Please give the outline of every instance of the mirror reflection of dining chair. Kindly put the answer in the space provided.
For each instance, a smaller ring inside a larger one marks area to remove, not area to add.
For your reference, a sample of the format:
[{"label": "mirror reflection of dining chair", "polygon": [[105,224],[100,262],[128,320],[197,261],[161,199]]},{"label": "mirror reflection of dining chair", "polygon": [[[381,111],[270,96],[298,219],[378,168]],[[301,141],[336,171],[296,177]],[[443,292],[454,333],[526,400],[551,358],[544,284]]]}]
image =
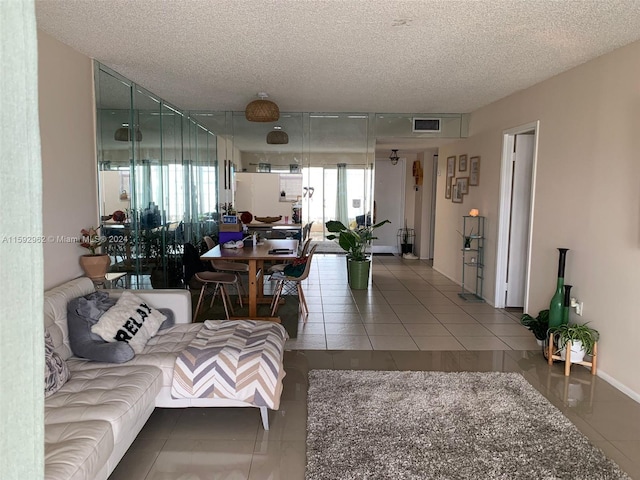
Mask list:
[{"label": "mirror reflection of dining chair", "polygon": [[[222,260],[210,260],[212,267],[216,272],[229,273],[235,275],[237,279],[237,283],[235,284],[239,299],[239,303],[241,307],[243,306],[242,297],[246,295],[240,274],[243,273],[248,273],[249,269],[249,265],[247,263],[226,261]],[[210,236],[205,236],[204,238],[208,251],[215,247],[215,243]]]}]

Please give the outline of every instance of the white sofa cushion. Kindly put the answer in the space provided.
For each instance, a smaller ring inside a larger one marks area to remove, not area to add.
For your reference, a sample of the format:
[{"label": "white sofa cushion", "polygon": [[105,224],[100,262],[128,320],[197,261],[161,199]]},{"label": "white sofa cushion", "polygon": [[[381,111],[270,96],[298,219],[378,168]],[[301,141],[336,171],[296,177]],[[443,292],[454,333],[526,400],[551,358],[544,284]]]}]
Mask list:
[{"label": "white sofa cushion", "polygon": [[91,328],[92,332],[98,335],[108,342],[122,341],[127,343],[132,347],[136,354],[141,353],[150,338],[155,335],[166,317],[147,301],[142,299],[130,291],[125,291],[114,306],[107,310]]},{"label": "white sofa cushion", "polygon": [[97,368],[71,372],[73,377],[54,395],[45,400],[45,424],[92,420],[105,420],[111,424],[116,445],[122,435],[122,430],[127,430],[155,404],[155,399],[161,387],[162,375],[160,369],[149,366],[132,366],[120,365],[116,367]]},{"label": "white sofa cushion", "polygon": [[69,343],[67,320],[67,305],[71,299],[86,295],[95,291],[95,287],[92,281],[85,276],[69,281],[57,287],[47,291],[44,296],[44,327],[50,334],[53,341],[55,351],[65,360],[72,356],[72,352]]},{"label": "white sofa cushion", "polygon": [[[120,364],[125,366],[140,365],[150,365],[162,369],[162,383],[163,387],[170,387],[172,383],[174,365],[178,354],[188,346],[203,326],[202,322],[177,325],[164,330],[159,330],[156,336],[150,339],[143,351],[125,364]],[[117,364],[98,363],[73,357],[66,362],[72,372],[91,369],[98,367],[115,367]]]},{"label": "white sofa cushion", "polygon": [[114,447],[114,440],[111,427],[109,422],[98,420],[78,422],[69,422],[47,425],[45,431],[45,480],[83,480],[95,477],[96,472],[100,471],[106,463]]}]

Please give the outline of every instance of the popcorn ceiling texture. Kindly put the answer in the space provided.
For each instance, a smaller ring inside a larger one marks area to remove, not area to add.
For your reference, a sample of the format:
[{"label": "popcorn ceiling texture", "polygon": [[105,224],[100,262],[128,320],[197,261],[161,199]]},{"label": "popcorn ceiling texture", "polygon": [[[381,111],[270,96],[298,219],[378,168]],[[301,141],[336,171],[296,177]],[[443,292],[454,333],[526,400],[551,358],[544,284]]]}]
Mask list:
[{"label": "popcorn ceiling texture", "polygon": [[533,0],[454,1],[328,0],[191,0],[178,2],[171,0],[111,0],[90,2],[85,0],[36,0],[38,27],[66,44],[108,66],[180,108],[204,110],[243,110],[259,91],[267,92],[283,112],[408,112],[467,113],[640,38],[640,9],[636,0],[578,1]]}]

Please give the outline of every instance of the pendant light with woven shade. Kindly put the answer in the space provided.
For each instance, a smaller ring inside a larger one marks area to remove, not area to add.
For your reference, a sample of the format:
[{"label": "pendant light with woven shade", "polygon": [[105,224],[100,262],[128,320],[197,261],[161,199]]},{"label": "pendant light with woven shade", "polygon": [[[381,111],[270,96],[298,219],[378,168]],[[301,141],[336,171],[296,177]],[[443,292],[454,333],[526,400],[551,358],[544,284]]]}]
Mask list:
[{"label": "pendant light with woven shade", "polygon": [[279,106],[273,102],[267,99],[268,95],[261,91],[258,95],[259,99],[251,102],[245,107],[245,117],[248,121],[257,122],[273,122],[278,120],[280,116]]},{"label": "pendant light with woven shade", "polygon": [[269,132],[266,138],[267,144],[288,144],[289,142],[288,134],[283,130],[281,126],[276,125],[271,132]]},{"label": "pendant light with woven shade", "polygon": [[[131,141],[131,130],[128,124],[123,123],[121,127],[116,130],[114,134],[114,138],[116,141],[127,142]],[[136,142],[140,142],[142,139],[142,134],[139,128],[137,126],[135,129],[135,138]]]}]

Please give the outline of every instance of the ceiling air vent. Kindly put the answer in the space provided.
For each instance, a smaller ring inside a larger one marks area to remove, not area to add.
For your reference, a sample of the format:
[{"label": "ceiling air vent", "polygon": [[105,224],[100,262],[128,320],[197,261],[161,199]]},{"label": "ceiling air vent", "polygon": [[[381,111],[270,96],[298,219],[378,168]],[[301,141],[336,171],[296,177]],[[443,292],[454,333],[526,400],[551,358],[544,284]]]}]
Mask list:
[{"label": "ceiling air vent", "polygon": [[440,132],[441,128],[440,124],[441,120],[438,118],[413,118],[413,133],[424,132]]}]

